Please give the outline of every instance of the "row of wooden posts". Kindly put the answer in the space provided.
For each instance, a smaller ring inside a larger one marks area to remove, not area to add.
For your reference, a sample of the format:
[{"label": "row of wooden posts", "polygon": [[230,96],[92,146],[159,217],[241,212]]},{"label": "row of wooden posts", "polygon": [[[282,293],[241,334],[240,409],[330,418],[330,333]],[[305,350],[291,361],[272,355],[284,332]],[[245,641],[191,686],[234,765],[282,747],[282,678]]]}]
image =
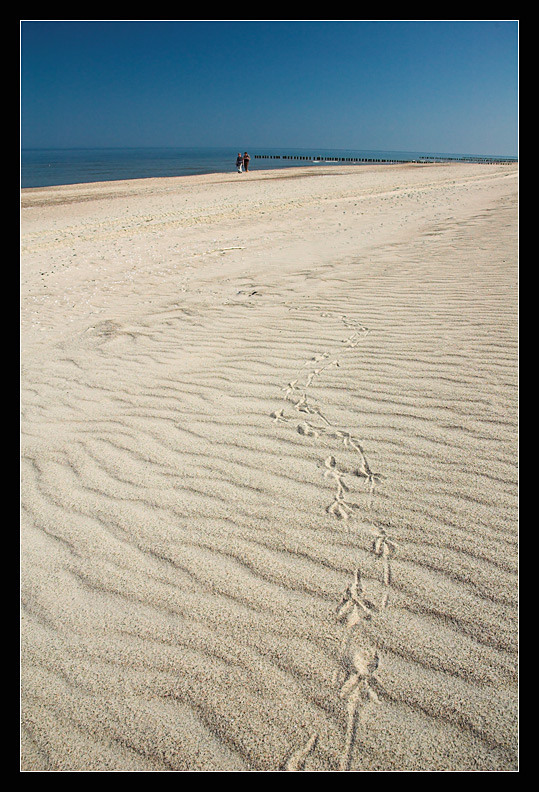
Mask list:
[{"label": "row of wooden posts", "polygon": [[392,163],[396,164],[413,163],[446,162],[446,161],[469,162],[495,164],[501,164],[516,161],[512,159],[483,157],[428,157],[426,156],[407,160],[401,159],[372,158],[319,156],[279,155],[259,155],[255,154],[253,158],[257,159],[290,160],[331,163],[339,163],[343,162],[354,163]]}]

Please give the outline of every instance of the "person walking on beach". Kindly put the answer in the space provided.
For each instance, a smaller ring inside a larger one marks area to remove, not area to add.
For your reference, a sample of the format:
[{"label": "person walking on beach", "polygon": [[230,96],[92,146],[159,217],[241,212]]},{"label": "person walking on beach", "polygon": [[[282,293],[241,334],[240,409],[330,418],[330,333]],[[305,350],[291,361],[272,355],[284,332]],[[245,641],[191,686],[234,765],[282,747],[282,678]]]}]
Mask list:
[{"label": "person walking on beach", "polygon": [[240,151],[237,156],[236,162],[236,166],[239,174],[240,173],[241,173],[243,169],[243,157]]},{"label": "person walking on beach", "polygon": [[245,170],[245,172],[248,172],[249,168],[250,157],[248,153],[249,152],[245,152],[243,156],[243,162]]}]

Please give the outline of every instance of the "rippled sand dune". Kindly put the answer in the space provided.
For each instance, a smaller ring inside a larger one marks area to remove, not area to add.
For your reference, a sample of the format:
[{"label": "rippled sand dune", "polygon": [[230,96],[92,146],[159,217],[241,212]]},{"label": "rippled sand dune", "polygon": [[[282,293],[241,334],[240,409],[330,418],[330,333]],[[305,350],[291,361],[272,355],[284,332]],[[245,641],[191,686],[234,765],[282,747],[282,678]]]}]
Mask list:
[{"label": "rippled sand dune", "polygon": [[23,190],[22,196],[21,389],[22,770],[27,771],[515,771],[517,763],[517,168],[513,165],[450,164],[311,168]]}]

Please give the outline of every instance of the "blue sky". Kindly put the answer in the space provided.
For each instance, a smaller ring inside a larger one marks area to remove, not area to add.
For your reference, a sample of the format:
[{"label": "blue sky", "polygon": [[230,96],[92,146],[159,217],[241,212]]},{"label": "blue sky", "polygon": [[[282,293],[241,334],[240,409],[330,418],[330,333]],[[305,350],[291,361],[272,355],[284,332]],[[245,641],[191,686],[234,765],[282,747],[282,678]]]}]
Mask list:
[{"label": "blue sky", "polygon": [[444,152],[448,153],[517,155],[518,138],[518,22],[512,21],[39,21],[21,21],[21,142],[23,147],[207,146],[258,149],[273,147]]}]

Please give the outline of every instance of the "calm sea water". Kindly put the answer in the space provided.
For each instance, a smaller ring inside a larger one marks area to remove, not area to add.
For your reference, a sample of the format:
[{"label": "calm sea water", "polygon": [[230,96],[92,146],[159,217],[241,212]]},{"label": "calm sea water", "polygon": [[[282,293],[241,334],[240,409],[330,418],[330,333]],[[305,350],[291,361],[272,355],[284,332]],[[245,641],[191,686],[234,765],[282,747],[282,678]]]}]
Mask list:
[{"label": "calm sea water", "polygon": [[[21,153],[21,187],[25,188],[158,177],[234,172],[237,148],[111,148],[107,149],[23,149]],[[420,152],[403,152],[308,149],[265,149],[251,150],[251,170],[302,166],[312,164],[312,158],[319,158],[321,167],[329,160],[337,158],[374,159],[404,161],[419,159],[451,159],[469,156],[451,154]]]}]

